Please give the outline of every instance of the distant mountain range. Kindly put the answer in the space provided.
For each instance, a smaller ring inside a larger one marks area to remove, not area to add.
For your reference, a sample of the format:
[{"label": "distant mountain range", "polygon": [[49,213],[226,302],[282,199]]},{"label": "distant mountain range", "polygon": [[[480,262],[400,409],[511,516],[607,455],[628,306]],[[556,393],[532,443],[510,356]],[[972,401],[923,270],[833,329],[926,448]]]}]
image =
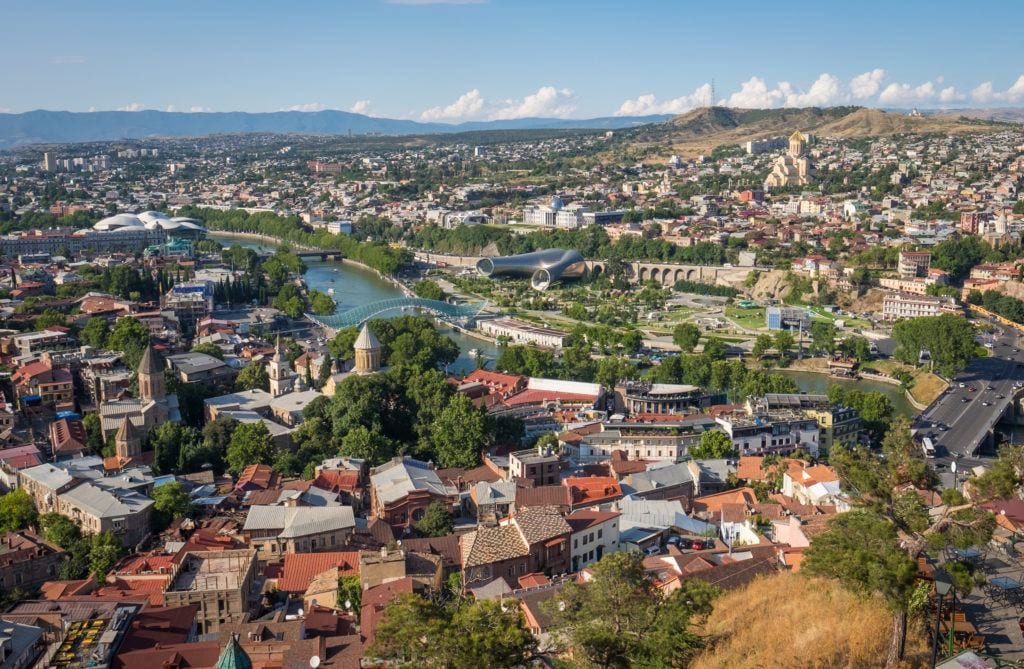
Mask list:
[{"label": "distant mountain range", "polygon": [[228,133],[366,134],[403,135],[448,133],[493,130],[572,129],[619,129],[668,120],[672,115],[602,117],[589,119],[531,118],[458,123],[426,123],[408,120],[379,118],[337,110],[310,112],[287,111],[264,113],[234,112],[185,113],[149,110],[136,112],[109,111],[97,112],[69,112],[39,110],[15,114],[0,114],[0,149],[29,144],[66,143],[161,137],[199,136]]},{"label": "distant mountain range", "polygon": [[415,135],[504,130],[593,130],[637,128],[635,141],[671,142],[683,153],[704,152],[719,145],[742,142],[752,138],[784,134],[800,129],[824,136],[858,137],[931,132],[975,132],[987,129],[986,121],[1024,122],[1024,108],[922,110],[923,116],[911,116],[903,110],[888,111],[849,106],[821,108],[752,109],[716,107],[696,109],[682,115],[615,116],[584,119],[534,118],[466,122],[454,124],[382,118],[335,110],[312,112],[287,111],[262,113],[236,112],[204,112],[196,113],[148,111],[65,112],[40,110],[16,114],[0,114],[0,150],[30,144],[65,143],[208,135],[231,133],[265,133],[327,135]]}]

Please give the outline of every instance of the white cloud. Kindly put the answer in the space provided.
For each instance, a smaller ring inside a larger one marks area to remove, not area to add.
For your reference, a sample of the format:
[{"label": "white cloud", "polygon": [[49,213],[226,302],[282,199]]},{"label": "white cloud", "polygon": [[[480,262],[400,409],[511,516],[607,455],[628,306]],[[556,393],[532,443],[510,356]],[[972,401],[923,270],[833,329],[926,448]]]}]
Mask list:
[{"label": "white cloud", "polygon": [[327,108],[325,104],[316,102],[302,104],[292,105],[281,110],[282,111],[314,112],[324,111]]},{"label": "white cloud", "polygon": [[9,113],[13,113],[11,109],[6,107],[0,107],[0,113],[4,113],[5,114]]},{"label": "white cloud", "polygon": [[166,112],[175,112],[176,110],[175,106],[173,105],[168,105],[165,109]]},{"label": "white cloud", "polygon": [[791,107],[826,106],[833,105],[846,100],[846,95],[843,91],[843,86],[838,78],[828,73],[822,73],[806,92],[800,92],[792,88],[788,82],[781,82],[779,88],[785,94],[784,106]]},{"label": "white cloud", "polygon": [[706,83],[699,87],[691,94],[678,97],[673,99],[658,101],[654,94],[646,94],[623,102],[615,113],[616,116],[637,116],[659,114],[680,114],[702,105],[712,103],[711,96],[711,85]]},{"label": "white cloud", "polygon": [[145,105],[143,103],[133,102],[123,107],[117,108],[117,111],[137,112],[145,109]]},{"label": "white cloud", "polygon": [[367,114],[369,111],[371,100],[357,100],[352,106],[349,111],[353,113],[362,114]]},{"label": "white cloud", "polygon": [[935,84],[931,81],[927,81],[917,86],[905,83],[891,83],[879,94],[879,102],[883,104],[910,104],[933,101],[937,95]]},{"label": "white cloud", "polygon": [[474,89],[462,95],[454,102],[446,106],[437,106],[423,111],[420,115],[420,119],[424,121],[457,121],[477,117],[484,107],[484,100],[478,89]]},{"label": "white cloud", "polygon": [[1021,75],[1006,91],[997,91],[994,87],[992,81],[986,81],[974,88],[971,92],[971,97],[974,101],[979,103],[1002,102],[1016,102],[1024,100],[1024,75]]},{"label": "white cloud", "polygon": [[756,76],[741,84],[741,89],[725,100],[725,106],[737,108],[768,108],[778,106],[785,96],[777,89],[770,91],[764,80]]},{"label": "white cloud", "polygon": [[510,99],[505,100],[499,108],[490,115],[490,119],[510,119],[532,117],[551,117],[562,118],[570,116],[576,110],[573,91],[567,88],[557,89],[551,86],[544,86],[521,100]]},{"label": "white cloud", "polygon": [[879,90],[882,82],[886,76],[886,70],[877,67],[876,69],[857,75],[851,79],[850,86],[850,91],[853,98],[860,99],[871,97],[875,95]]},{"label": "white cloud", "polygon": [[959,92],[954,86],[950,86],[942,89],[939,93],[939,102],[946,103],[960,101],[964,100],[966,96]]},{"label": "white cloud", "polygon": [[197,105],[193,105],[187,110],[191,113],[210,112],[213,110],[209,107],[206,107]]}]

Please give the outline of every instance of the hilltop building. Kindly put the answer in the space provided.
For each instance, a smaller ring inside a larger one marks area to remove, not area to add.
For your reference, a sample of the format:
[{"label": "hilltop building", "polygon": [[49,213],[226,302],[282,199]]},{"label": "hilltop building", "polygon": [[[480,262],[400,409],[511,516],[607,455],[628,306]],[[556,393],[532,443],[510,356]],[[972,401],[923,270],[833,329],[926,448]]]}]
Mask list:
[{"label": "hilltop building", "polygon": [[782,187],[798,185],[806,185],[814,181],[815,170],[809,158],[804,155],[808,141],[804,134],[797,130],[790,136],[789,141],[788,151],[777,159],[764,184],[765,190]]}]

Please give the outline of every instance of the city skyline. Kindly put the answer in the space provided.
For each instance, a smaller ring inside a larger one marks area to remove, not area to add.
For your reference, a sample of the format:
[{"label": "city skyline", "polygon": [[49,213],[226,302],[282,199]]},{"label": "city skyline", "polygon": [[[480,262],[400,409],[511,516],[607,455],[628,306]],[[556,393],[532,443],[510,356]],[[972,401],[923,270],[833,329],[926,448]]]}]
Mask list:
[{"label": "city skyline", "polygon": [[225,2],[211,8],[195,1],[160,7],[122,2],[105,2],[102,9],[62,1],[42,7],[15,1],[5,10],[14,29],[0,46],[0,57],[9,65],[0,76],[0,112],[15,113],[32,110],[299,111],[338,109],[379,117],[450,123],[530,117],[582,118],[618,115],[675,114],[712,103],[735,107],[791,107],[851,104],[885,108],[988,107],[1024,105],[1024,51],[1013,33],[1024,8],[981,3],[966,17],[951,3],[908,3],[892,8],[876,2],[851,8],[796,2],[769,14],[752,2],[733,3],[726,8],[661,3],[565,2],[553,7],[530,0],[365,0],[334,7],[300,8],[283,16],[276,7]]}]

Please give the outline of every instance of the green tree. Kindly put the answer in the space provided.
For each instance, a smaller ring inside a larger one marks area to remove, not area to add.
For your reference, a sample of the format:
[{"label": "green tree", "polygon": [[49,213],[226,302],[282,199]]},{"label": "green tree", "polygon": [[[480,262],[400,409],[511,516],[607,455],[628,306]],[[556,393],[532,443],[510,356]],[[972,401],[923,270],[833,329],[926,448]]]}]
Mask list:
[{"label": "green tree", "polygon": [[488,444],[484,411],[474,406],[469,398],[462,394],[456,394],[431,426],[432,439],[439,467],[474,467],[479,463],[480,451]]},{"label": "green tree", "polygon": [[728,457],[734,451],[732,442],[728,435],[721,431],[717,430],[710,430],[703,433],[699,444],[689,449],[689,455],[695,459],[719,459]]},{"label": "green tree", "polygon": [[66,323],[66,318],[64,313],[52,308],[47,308],[35,319],[34,326],[36,330],[43,330],[53,326],[64,326]]},{"label": "green tree", "polygon": [[703,350],[703,356],[709,360],[720,360],[724,359],[727,349],[726,343],[717,337],[708,337],[705,342]]},{"label": "green tree", "polygon": [[260,421],[253,423],[245,423],[238,425],[232,435],[226,458],[228,469],[232,474],[237,475],[247,466],[251,464],[273,462],[278,454],[266,425]]},{"label": "green tree", "polygon": [[423,517],[414,524],[415,529],[424,536],[433,537],[447,536],[453,532],[453,524],[450,512],[443,504],[435,500],[425,509]]},{"label": "green tree", "polygon": [[90,541],[89,562],[89,568],[97,583],[102,583],[111,569],[121,558],[125,551],[119,540],[109,531],[93,535]]},{"label": "green tree", "polygon": [[455,605],[446,607],[412,594],[405,594],[386,607],[376,627],[374,643],[369,650],[368,655],[386,660],[389,667],[437,669],[517,669],[529,664],[537,648],[537,642],[526,626],[518,606],[504,606],[496,600],[469,601],[460,599]]},{"label": "green tree", "polygon": [[105,344],[109,349],[123,352],[123,361],[128,368],[133,370],[137,368],[143,353],[150,341],[150,335],[148,327],[134,317],[121,317],[117,321]]},{"label": "green tree", "polygon": [[902,417],[893,421],[882,442],[883,460],[864,448],[835,450],[830,455],[830,462],[856,506],[854,510],[837,516],[830,522],[828,531],[815,537],[805,553],[804,570],[811,574],[837,578],[848,588],[865,593],[876,593],[884,599],[893,614],[893,625],[886,667],[895,668],[903,658],[908,613],[912,610],[917,558],[926,550],[937,551],[949,546],[962,547],[987,544],[995,524],[992,514],[982,509],[968,505],[947,508],[941,515],[931,516],[916,493],[901,487],[908,483],[925,490],[933,485],[933,473],[918,456],[907,419]]},{"label": "green tree", "polygon": [[82,421],[86,436],[86,445],[92,453],[98,455],[104,451],[105,441],[101,426],[101,421],[98,413],[88,413],[83,416]]},{"label": "green tree", "polygon": [[69,551],[75,543],[81,539],[81,532],[77,525],[67,517],[55,512],[42,514],[39,520],[43,538],[48,541]]},{"label": "green tree", "polygon": [[194,509],[188,493],[179,482],[175,481],[154,488],[153,493],[154,507],[153,522],[158,531],[162,531],[175,519],[190,515]]},{"label": "green tree", "polygon": [[779,330],[774,336],[774,344],[781,357],[786,357],[796,344],[794,337],[788,330]]},{"label": "green tree", "polygon": [[19,488],[0,496],[0,532],[9,532],[24,529],[35,524],[37,515],[30,496],[24,489]]},{"label": "green tree", "polygon": [[91,346],[97,349],[102,349],[106,347],[107,339],[110,331],[109,324],[106,318],[100,317],[90,317],[86,322],[78,335],[79,340],[84,344]]},{"label": "green tree", "polygon": [[342,456],[365,459],[373,466],[388,461],[394,452],[394,446],[389,439],[376,429],[372,429],[362,425],[357,425],[346,433],[341,441],[341,446],[339,451]]},{"label": "green tree", "polygon": [[241,370],[236,378],[235,385],[237,391],[260,390],[269,391],[269,375],[265,366],[256,362],[252,362]]},{"label": "green tree", "polygon": [[445,300],[446,295],[443,289],[434,281],[427,279],[423,279],[414,284],[413,291],[417,296],[422,298],[441,301]]},{"label": "green tree", "polygon": [[178,423],[166,422],[156,426],[149,434],[149,443],[154,453],[153,460],[153,468],[157,473],[166,474],[173,473],[178,470],[182,451],[190,449],[193,444],[198,444],[201,438],[199,432],[194,428]]},{"label": "green tree", "polygon": [[337,304],[329,295],[317,290],[311,290],[309,294],[311,309],[314,314],[321,315],[330,315],[335,313]]},{"label": "green tree", "polygon": [[344,611],[350,611],[355,617],[358,623],[361,611],[361,601],[362,587],[360,579],[358,575],[339,576],[338,584],[337,609]]},{"label": "green tree", "polygon": [[756,338],[752,350],[752,356],[759,358],[763,357],[768,350],[772,349],[774,345],[774,341],[771,335],[767,334],[759,334]]},{"label": "green tree", "polygon": [[893,328],[893,338],[897,344],[894,357],[910,364],[918,364],[921,351],[928,351],[936,370],[950,377],[968,364],[975,354],[974,329],[968,320],[962,316],[951,314],[943,314],[938,316],[898,320]]},{"label": "green tree", "polygon": [[699,328],[695,325],[691,323],[682,323],[673,328],[673,342],[685,352],[692,352],[699,340],[700,332]]},{"label": "green tree", "polygon": [[571,582],[563,586],[560,595],[541,606],[552,618],[553,639],[559,651],[571,649],[574,660],[582,666],[626,669],[630,667],[686,667],[703,643],[694,630],[696,619],[709,613],[716,590],[705,583],[689,580],[669,596],[662,596],[644,567],[642,553],[629,551],[609,554],[591,568],[592,578],[586,583]]},{"label": "green tree", "polygon": [[836,346],[835,342],[837,331],[833,323],[822,321],[813,321],[810,328],[810,335],[812,343],[811,347],[813,352],[830,354],[835,350]]},{"label": "green tree", "polygon": [[221,348],[215,344],[209,342],[198,344],[192,347],[192,352],[205,354],[213,357],[219,360],[223,360],[224,354]]}]

